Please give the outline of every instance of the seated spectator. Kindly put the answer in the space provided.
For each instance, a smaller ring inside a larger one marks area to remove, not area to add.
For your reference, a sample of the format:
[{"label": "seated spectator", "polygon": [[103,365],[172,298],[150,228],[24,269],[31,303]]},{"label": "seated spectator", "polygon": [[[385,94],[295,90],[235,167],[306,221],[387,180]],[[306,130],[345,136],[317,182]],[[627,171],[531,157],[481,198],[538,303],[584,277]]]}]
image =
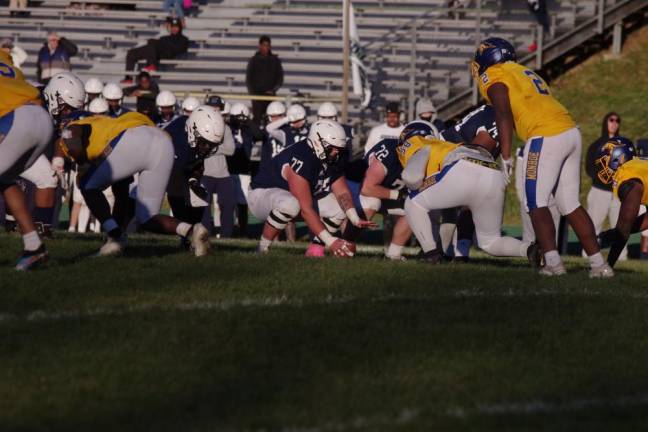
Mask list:
[{"label": "seated spectator", "polygon": [[0,39],[0,50],[5,52],[11,56],[13,62],[15,67],[21,68],[21,66],[26,60],[28,55],[23,49],[17,46],[13,43],[12,39],[8,38]]},{"label": "seated spectator", "polygon": [[39,51],[37,63],[37,78],[40,83],[47,84],[52,76],[58,73],[71,70],[70,58],[77,54],[78,48],[76,45],[65,38],[61,37],[55,32],[51,32],[48,36],[47,41]]},{"label": "seated spectator", "polygon": [[[159,59],[172,59],[186,53],[189,47],[189,39],[182,34],[182,24],[180,20],[176,18],[168,19],[170,34],[158,39],[149,39],[147,45],[128,50],[126,58],[126,71],[133,71],[138,60],[146,60],[147,64],[142,70],[149,72],[156,71],[159,63]],[[124,84],[132,84],[132,79],[128,74],[122,82]]]},{"label": "seated spectator", "polygon": [[159,92],[159,88],[156,82],[151,77],[149,73],[145,71],[142,71],[138,74],[135,86],[125,89],[125,94],[128,96],[134,96],[137,98],[136,103],[136,107],[137,111],[148,116],[154,121],[156,121],[157,113],[155,100]]}]

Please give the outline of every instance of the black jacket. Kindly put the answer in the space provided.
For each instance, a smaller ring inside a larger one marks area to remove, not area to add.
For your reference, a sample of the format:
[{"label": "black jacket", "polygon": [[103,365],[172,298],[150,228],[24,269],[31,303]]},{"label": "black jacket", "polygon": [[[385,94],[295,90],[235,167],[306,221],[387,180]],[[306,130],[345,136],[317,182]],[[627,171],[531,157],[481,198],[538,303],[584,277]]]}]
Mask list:
[{"label": "black jacket", "polygon": [[[612,184],[607,185],[601,182],[598,176],[598,172],[601,168],[596,165],[596,160],[603,145],[607,143],[609,136],[607,125],[608,120],[612,115],[619,116],[614,112],[609,112],[603,117],[602,124],[601,136],[589,146],[586,156],[585,167],[586,172],[592,180],[592,186],[607,191],[612,191]],[[619,136],[620,128],[616,135]]]},{"label": "black jacket", "polygon": [[164,36],[156,40],[154,39],[148,41],[157,45],[159,59],[172,59],[186,53],[189,47],[189,39],[181,33]]},{"label": "black jacket", "polygon": [[274,95],[283,84],[283,70],[281,62],[277,55],[271,53],[267,56],[263,56],[258,51],[248,62],[246,73],[246,85],[250,94],[261,95],[270,93]]}]

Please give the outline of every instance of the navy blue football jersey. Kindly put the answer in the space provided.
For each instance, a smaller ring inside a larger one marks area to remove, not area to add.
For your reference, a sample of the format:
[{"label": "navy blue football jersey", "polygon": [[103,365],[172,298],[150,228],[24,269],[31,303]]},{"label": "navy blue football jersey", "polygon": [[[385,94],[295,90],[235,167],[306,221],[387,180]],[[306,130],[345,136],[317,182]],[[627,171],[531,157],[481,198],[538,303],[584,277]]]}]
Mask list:
[{"label": "navy blue football jersey", "polygon": [[443,140],[454,143],[463,143],[470,144],[479,131],[486,131],[494,140],[498,141],[498,132],[495,120],[495,111],[490,105],[483,105],[468,114],[459,122],[453,126],[443,131],[441,134]]},{"label": "navy blue football jersey", "polygon": [[189,144],[187,133],[185,128],[188,117],[184,115],[178,116],[164,127],[163,130],[169,134],[172,140],[174,148],[174,165],[181,167],[183,167],[190,163],[193,158],[193,152]]},{"label": "navy blue football jersey", "polygon": [[285,190],[289,190],[288,182],[283,176],[283,170],[285,166],[290,166],[294,172],[304,178],[309,184],[312,193],[314,197],[323,196],[326,190],[330,190],[330,184],[341,175],[339,171],[331,168],[317,158],[312,149],[305,140],[284,149],[267,164],[262,165],[259,172],[252,180],[251,185],[252,189],[269,188],[280,188]]},{"label": "navy blue football jersey", "polygon": [[396,150],[399,140],[391,138],[385,138],[379,142],[368,151],[364,157],[368,166],[370,162],[370,159],[375,157],[385,167],[387,172],[381,186],[392,189],[402,187],[400,180],[403,168],[397,156]]}]

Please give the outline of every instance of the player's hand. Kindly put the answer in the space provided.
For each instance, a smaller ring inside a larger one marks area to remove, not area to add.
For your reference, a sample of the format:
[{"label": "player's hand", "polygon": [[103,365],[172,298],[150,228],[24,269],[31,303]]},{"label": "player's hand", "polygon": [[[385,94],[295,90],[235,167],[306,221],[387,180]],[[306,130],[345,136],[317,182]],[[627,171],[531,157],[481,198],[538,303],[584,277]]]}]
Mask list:
[{"label": "player's hand", "polygon": [[510,184],[512,169],[513,169],[513,158],[505,159],[502,158],[502,169],[501,167],[504,176],[505,182],[507,186]]},{"label": "player's hand", "polygon": [[65,179],[64,164],[65,164],[64,157],[57,156],[52,159],[51,166],[54,172],[54,176],[58,177],[58,181],[60,186],[66,191],[68,187],[67,181]]},{"label": "player's hand", "polygon": [[355,245],[351,242],[341,239],[336,239],[330,247],[331,253],[336,257],[342,258],[346,258],[353,257],[354,253]]}]

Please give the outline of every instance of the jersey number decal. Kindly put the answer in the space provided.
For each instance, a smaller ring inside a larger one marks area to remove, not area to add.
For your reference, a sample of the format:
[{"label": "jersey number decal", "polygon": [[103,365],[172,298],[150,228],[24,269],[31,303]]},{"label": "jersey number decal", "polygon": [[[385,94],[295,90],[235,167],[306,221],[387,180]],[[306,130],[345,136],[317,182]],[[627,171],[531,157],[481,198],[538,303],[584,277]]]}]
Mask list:
[{"label": "jersey number decal", "polygon": [[10,78],[15,78],[16,74],[13,68],[6,64],[2,63],[0,63],[0,76]]},{"label": "jersey number decal", "polygon": [[383,160],[389,155],[389,151],[383,143],[380,148],[376,151],[374,153],[377,160],[382,163]]},{"label": "jersey number decal", "polygon": [[290,164],[291,168],[295,173],[299,173],[299,172],[303,166],[303,161],[300,160],[294,157],[293,157]]},{"label": "jersey number decal", "polygon": [[524,73],[530,78],[531,78],[538,92],[539,93],[543,95],[549,95],[549,91],[546,86],[543,80],[534,72],[530,70],[526,70]]}]

